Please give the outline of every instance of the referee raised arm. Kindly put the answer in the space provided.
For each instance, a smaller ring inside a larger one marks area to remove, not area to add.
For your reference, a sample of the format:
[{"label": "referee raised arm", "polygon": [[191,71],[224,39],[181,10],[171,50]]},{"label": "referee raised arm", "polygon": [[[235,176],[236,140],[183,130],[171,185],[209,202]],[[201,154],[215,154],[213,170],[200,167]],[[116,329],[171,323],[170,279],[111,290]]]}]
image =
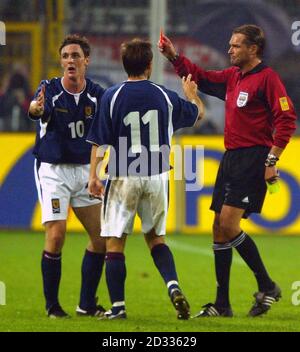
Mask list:
[{"label": "referee raised arm", "polygon": [[183,55],[178,55],[170,39],[163,35],[158,45],[161,52],[173,65],[178,75],[185,76],[191,74],[194,81],[198,82],[198,89],[205,93],[225,100],[225,122],[224,141],[226,150],[221,161],[215,185],[211,207],[215,214],[213,228],[215,265],[217,281],[217,294],[215,302],[206,304],[203,309],[196,317],[213,316],[233,316],[229,298],[229,281],[232,258],[232,248],[235,248],[253,272],[257,281],[259,292],[255,294],[256,301],[249,311],[249,316],[258,316],[267,312],[275,301],[279,300],[281,296],[281,291],[279,287],[270,277],[264,265],[254,241],[241,229],[240,224],[242,218],[246,218],[252,213],[260,213],[262,208],[266,192],[266,181],[270,183],[275,182],[278,176],[276,164],[296,127],[295,121],[296,117],[293,105],[277,73],[265,64],[262,59],[265,43],[265,38],[262,29],[254,25],[243,25],[233,30],[229,45],[229,55],[232,66],[224,70],[218,71],[206,71],[191,62]]}]

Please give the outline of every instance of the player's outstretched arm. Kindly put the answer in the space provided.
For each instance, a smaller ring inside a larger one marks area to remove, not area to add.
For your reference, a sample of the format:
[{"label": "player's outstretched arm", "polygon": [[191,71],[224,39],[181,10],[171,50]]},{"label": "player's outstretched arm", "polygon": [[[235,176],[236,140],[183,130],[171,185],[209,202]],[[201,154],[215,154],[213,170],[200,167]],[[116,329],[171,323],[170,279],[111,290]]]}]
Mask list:
[{"label": "player's outstretched arm", "polygon": [[45,85],[43,85],[40,92],[35,100],[31,101],[28,113],[33,116],[39,117],[43,115],[45,108]]},{"label": "player's outstretched arm", "polygon": [[193,81],[190,79],[192,79],[192,75],[190,74],[186,77],[182,77],[182,87],[185,95],[188,101],[197,105],[199,113],[198,116],[198,120],[202,119],[204,116],[205,112],[205,108],[203,103],[197,93],[198,88],[197,84]]},{"label": "player's outstretched arm", "polygon": [[175,59],[177,57],[177,53],[175,48],[173,44],[169,38],[161,32],[160,38],[158,44],[157,43],[160,52],[169,60],[171,61]]}]

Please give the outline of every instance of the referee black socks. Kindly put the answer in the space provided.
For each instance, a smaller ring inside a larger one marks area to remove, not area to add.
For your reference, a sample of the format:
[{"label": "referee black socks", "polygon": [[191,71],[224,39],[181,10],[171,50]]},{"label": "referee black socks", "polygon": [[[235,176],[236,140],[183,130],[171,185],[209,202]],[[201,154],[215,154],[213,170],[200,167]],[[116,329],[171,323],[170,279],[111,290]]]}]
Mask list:
[{"label": "referee black socks", "polygon": [[232,242],[236,242],[238,243],[235,247],[238,252],[243,259],[249,267],[253,272],[257,280],[258,286],[260,292],[266,292],[272,290],[274,287],[274,283],[271,279],[268,274],[261,258],[257,247],[255,243],[246,233],[242,231]]},{"label": "referee black socks", "polygon": [[253,272],[257,281],[258,287],[260,292],[268,292],[274,288],[274,283],[269,276],[263,263],[255,243],[245,232],[241,231],[239,235],[229,242],[223,243],[214,243],[213,247],[215,260],[215,267],[217,282],[217,295],[215,303],[215,306],[219,308],[230,307],[229,292],[230,271],[232,260],[232,248],[235,248],[246,263]]}]

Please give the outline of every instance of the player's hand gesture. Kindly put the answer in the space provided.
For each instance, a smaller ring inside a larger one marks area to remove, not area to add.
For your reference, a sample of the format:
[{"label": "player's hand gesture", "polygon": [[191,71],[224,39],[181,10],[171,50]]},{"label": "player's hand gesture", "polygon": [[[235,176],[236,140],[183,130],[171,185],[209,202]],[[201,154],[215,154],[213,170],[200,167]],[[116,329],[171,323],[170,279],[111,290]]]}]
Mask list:
[{"label": "player's hand gesture", "polygon": [[90,179],[88,185],[88,190],[89,194],[95,198],[97,198],[101,199],[104,195],[104,188],[105,190],[103,183],[97,178],[92,178],[94,179]]},{"label": "player's hand gesture", "polygon": [[204,117],[205,113],[205,108],[203,103],[197,93],[198,87],[196,83],[192,79],[192,75],[190,74],[186,77],[182,77],[182,87],[185,95],[188,100],[192,103],[197,105],[198,109],[198,120],[200,120]]},{"label": "player's hand gesture", "polygon": [[198,90],[197,84],[193,81],[192,80],[192,75],[190,74],[186,77],[182,77],[182,87],[185,95],[189,101],[196,99],[197,95],[197,88]]},{"label": "player's hand gesture", "polygon": [[40,116],[43,115],[44,111],[45,101],[45,85],[42,85],[41,89],[37,97],[37,99],[32,101],[30,105],[29,111],[32,115],[36,116]]},{"label": "player's hand gesture", "polygon": [[173,44],[169,38],[161,31],[160,38],[158,44],[157,43],[160,52],[168,59],[171,60],[176,57],[177,53],[175,48]]}]

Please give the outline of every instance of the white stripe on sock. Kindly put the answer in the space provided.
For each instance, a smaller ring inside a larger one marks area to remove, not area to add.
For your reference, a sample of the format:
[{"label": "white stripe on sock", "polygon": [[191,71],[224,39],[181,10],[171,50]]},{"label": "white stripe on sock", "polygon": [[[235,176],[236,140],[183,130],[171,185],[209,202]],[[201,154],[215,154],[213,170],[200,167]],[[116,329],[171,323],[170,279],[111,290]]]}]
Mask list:
[{"label": "white stripe on sock", "polygon": [[231,243],[232,247],[234,247],[234,248],[238,246],[242,243],[243,243],[246,237],[246,233],[244,231],[242,234]]},{"label": "white stripe on sock", "polygon": [[44,257],[51,260],[60,260],[61,258],[61,256],[57,257],[53,257],[46,254],[44,254]]},{"label": "white stripe on sock", "polygon": [[179,286],[177,281],[173,280],[171,282],[170,280],[167,284],[167,288],[169,289],[171,285],[175,285]]}]

